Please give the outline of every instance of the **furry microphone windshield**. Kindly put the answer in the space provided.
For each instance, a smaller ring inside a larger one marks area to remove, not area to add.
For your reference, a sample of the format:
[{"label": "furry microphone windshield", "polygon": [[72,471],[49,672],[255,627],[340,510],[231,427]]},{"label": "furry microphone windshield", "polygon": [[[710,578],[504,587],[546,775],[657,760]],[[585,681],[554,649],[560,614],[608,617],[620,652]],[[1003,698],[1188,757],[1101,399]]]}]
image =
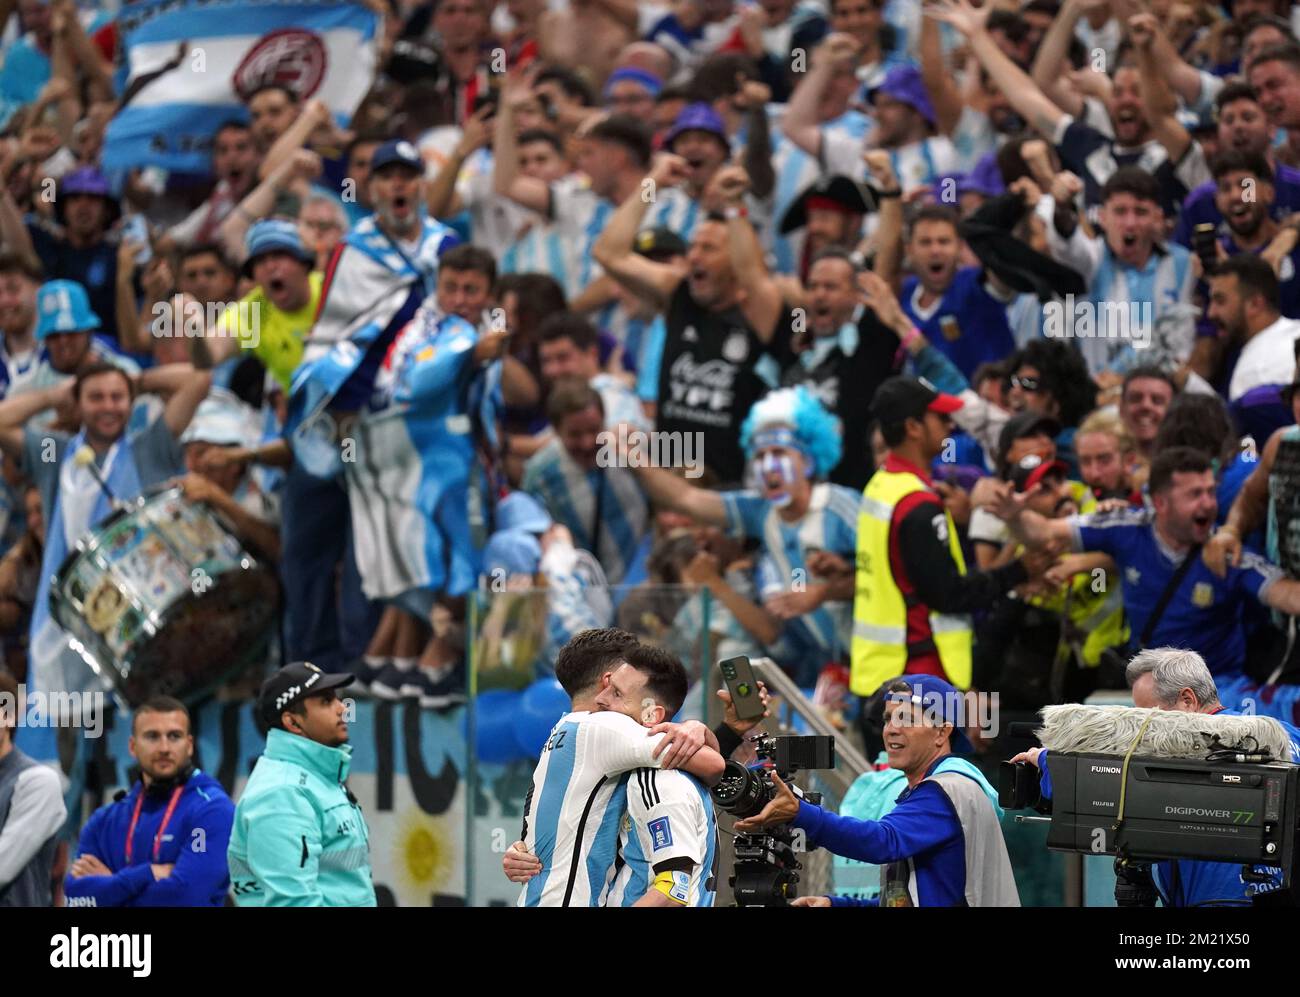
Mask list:
[{"label": "furry microphone windshield", "polygon": [[1291,743],[1283,726],[1273,718],[1258,716],[1228,716],[1116,706],[1096,706],[1068,704],[1045,707],[1042,712],[1045,725],[1036,733],[1042,745],[1052,751],[1122,755],[1128,752],[1143,725],[1147,724],[1134,754],[1147,757],[1203,759],[1212,751],[1244,744],[1239,750],[1253,754],[1267,752],[1273,761],[1291,762]]}]

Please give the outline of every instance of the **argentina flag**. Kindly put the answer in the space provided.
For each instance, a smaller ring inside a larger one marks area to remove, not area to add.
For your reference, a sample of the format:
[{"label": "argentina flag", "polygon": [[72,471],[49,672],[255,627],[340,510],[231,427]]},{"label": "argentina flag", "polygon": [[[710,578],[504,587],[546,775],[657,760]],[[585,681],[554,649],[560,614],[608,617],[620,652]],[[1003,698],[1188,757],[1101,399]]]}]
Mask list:
[{"label": "argentina flag", "polygon": [[378,20],[374,12],[357,3],[326,0],[295,2],[252,0],[148,0],[123,8],[118,20],[119,36],[127,62],[126,92],[138,88],[108,126],[102,162],[107,170],[154,166],[177,172],[206,173],[210,168],[210,148],[215,131],[230,118],[246,119],[240,97],[272,81],[287,86],[304,100],[315,97],[327,104],[339,125],[345,125],[372,81],[376,61],[375,42]]}]

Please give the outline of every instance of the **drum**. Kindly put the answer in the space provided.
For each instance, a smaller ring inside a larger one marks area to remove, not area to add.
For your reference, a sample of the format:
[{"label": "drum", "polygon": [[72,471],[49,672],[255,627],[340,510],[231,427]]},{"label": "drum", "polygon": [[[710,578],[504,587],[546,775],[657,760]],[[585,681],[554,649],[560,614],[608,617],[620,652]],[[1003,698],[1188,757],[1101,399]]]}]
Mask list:
[{"label": "drum", "polygon": [[51,582],[51,614],[133,707],[160,693],[192,701],[266,653],[274,629],[279,591],[274,569],[255,560],[208,507],[187,501],[177,485],[152,491],[119,509],[80,539]]}]

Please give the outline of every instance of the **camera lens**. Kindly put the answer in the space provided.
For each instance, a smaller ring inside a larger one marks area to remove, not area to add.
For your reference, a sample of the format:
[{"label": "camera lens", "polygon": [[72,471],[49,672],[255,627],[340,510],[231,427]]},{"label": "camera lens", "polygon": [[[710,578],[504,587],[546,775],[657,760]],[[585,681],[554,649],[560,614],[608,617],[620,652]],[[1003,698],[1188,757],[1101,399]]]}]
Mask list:
[{"label": "camera lens", "polygon": [[714,802],[724,811],[738,818],[745,818],[757,815],[771,799],[771,784],[761,771],[752,770],[733,761],[728,761],[722,776],[711,792]]}]

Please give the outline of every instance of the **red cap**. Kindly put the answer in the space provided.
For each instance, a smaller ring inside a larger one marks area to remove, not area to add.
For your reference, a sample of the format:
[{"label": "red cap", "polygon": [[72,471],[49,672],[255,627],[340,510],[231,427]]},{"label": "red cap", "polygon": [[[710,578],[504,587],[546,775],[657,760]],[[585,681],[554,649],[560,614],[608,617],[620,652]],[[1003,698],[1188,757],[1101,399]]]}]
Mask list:
[{"label": "red cap", "polygon": [[952,414],[964,407],[964,402],[958,397],[941,392],[926,406],[928,410],[944,414]]}]

